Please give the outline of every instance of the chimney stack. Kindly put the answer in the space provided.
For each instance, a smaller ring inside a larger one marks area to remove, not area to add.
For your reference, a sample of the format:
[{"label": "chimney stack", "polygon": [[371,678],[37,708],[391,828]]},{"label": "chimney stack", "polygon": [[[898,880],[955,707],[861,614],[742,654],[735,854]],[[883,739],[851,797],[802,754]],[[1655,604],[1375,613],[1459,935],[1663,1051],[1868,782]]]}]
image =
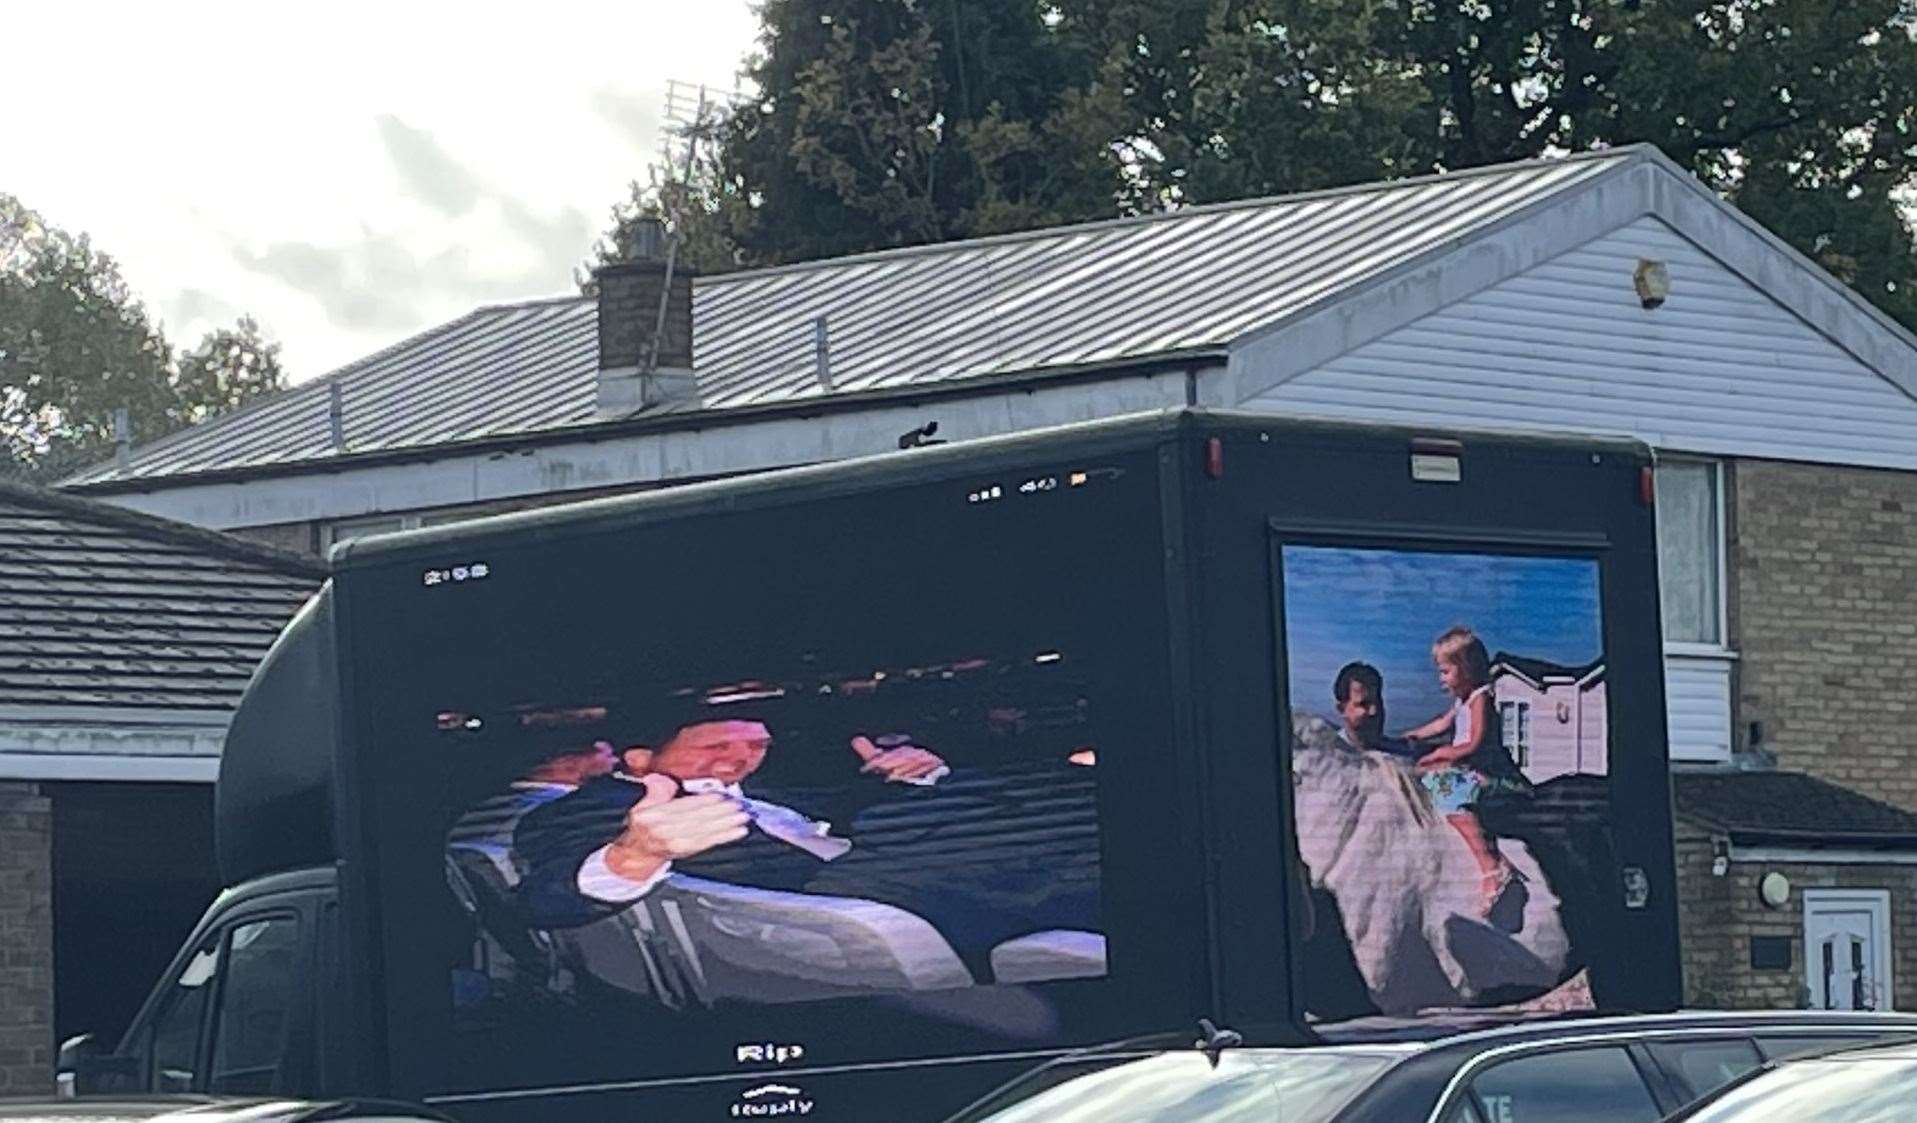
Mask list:
[{"label": "chimney stack", "polygon": [[697,386],[693,371],[692,271],[676,263],[662,222],[643,218],[636,225],[629,259],[600,267],[596,272],[598,345],[597,408],[602,417],[624,416],[648,405],[696,399]]}]

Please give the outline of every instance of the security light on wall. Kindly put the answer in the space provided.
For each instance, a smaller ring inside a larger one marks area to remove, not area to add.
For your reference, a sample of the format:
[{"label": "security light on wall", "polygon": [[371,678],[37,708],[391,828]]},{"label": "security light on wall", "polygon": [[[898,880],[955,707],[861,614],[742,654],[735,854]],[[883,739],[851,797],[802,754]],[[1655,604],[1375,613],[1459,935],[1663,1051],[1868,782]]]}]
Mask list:
[{"label": "security light on wall", "polygon": [[1670,293],[1670,279],[1668,269],[1664,262],[1650,259],[1640,259],[1637,263],[1633,276],[1634,287],[1642,305],[1646,310],[1656,309],[1664,303]]}]

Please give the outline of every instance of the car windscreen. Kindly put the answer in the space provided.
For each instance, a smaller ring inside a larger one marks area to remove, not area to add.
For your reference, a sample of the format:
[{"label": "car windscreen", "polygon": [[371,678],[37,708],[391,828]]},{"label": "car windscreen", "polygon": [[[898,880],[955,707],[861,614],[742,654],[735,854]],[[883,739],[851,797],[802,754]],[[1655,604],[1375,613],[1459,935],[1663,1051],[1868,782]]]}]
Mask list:
[{"label": "car windscreen", "polygon": [[1917,1097],[1917,1056],[1902,1052],[1893,1056],[1843,1056],[1789,1063],[1751,1078],[1724,1091],[1718,1098],[1684,1116],[1685,1123],[1893,1123],[1911,1118],[1911,1101]]},{"label": "car windscreen", "polygon": [[988,1117],[984,1123],[1167,1123],[1198,1119],[1213,1123],[1324,1123],[1397,1060],[1395,1052],[1302,1049],[1226,1052],[1215,1066],[1200,1052],[1164,1054],[1092,1073],[1052,1088]]}]

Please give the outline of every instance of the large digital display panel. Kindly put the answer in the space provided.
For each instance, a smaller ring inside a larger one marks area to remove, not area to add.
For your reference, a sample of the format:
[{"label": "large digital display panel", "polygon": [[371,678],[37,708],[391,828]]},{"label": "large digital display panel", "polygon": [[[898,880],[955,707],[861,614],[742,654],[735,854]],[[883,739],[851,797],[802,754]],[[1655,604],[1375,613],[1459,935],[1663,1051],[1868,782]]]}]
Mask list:
[{"label": "large digital display panel", "polygon": [[1162,968],[1199,929],[1161,922],[1194,902],[1198,879],[1172,867],[1190,850],[1115,842],[1110,824],[1163,809],[1167,794],[1142,781],[1162,773],[1169,740],[1161,530],[1152,460],[1136,458],[732,509],[582,533],[478,536],[430,558],[350,577],[359,781],[368,799],[394,1051],[428,1091],[705,1077],[777,1063],[836,1065],[1056,1046],[1155,1021],[1188,979]]},{"label": "large digital display panel", "polygon": [[1104,976],[1094,772],[1099,738],[1089,688],[1092,654],[1060,646],[930,653],[922,660],[835,666],[801,652],[769,652],[743,662],[772,673],[722,682],[635,684],[566,707],[531,702],[489,718],[450,709],[434,716],[446,753],[496,719],[541,748],[523,771],[466,807],[447,833],[447,876],[476,923],[472,960],[454,971],[456,1008],[474,1024],[531,1002],[572,1000],[593,987],[666,1011]]},{"label": "large digital display panel", "polygon": [[1592,559],[1497,553],[1286,544],[1281,551],[1284,633],[1292,738],[1292,799],[1298,855],[1308,880],[1302,977],[1306,1016],[1328,1022],[1375,1014],[1400,1016],[1488,1008],[1567,1011],[1592,1009],[1591,966],[1609,954],[1604,909],[1617,873],[1610,865],[1609,779],[1610,738],[1598,562]]}]

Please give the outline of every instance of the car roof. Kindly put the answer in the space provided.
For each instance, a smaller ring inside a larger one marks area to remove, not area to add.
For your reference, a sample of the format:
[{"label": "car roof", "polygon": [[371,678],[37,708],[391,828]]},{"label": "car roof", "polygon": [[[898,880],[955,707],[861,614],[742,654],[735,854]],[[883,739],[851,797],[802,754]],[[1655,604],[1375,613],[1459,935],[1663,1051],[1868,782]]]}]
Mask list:
[{"label": "car roof", "polygon": [[1840,1063],[1877,1060],[1907,1062],[1917,1062],[1917,1034],[1912,1037],[1886,1042],[1861,1045],[1851,1045],[1825,1052],[1818,1052],[1789,1058],[1781,1063],[1790,1065],[1832,1062]]},{"label": "car roof", "polygon": [[1321,1039],[1331,1045],[1389,1042],[1413,1042],[1427,1051],[1456,1047],[1476,1049],[1571,1038],[1701,1031],[1774,1034],[1800,1031],[1903,1032],[1917,1033],[1917,1015],[1886,1012],[1799,1011],[1686,1011],[1652,1014],[1573,1016],[1558,1015],[1519,1017],[1460,1013],[1454,1017],[1437,1016],[1361,1019],[1319,1029]]},{"label": "car roof", "polygon": [[1689,1011],[1663,1014],[1533,1017],[1492,1025],[1454,1026],[1409,1043],[1413,1049],[1393,1066],[1393,1079],[1379,1081],[1367,1095],[1364,1109],[1379,1118],[1423,1119],[1443,1104],[1449,1091],[1481,1066],[1557,1047],[1651,1043],[1722,1036],[1746,1038],[1880,1036],[1917,1037],[1917,1016],[1865,1012],[1787,1011]]}]

